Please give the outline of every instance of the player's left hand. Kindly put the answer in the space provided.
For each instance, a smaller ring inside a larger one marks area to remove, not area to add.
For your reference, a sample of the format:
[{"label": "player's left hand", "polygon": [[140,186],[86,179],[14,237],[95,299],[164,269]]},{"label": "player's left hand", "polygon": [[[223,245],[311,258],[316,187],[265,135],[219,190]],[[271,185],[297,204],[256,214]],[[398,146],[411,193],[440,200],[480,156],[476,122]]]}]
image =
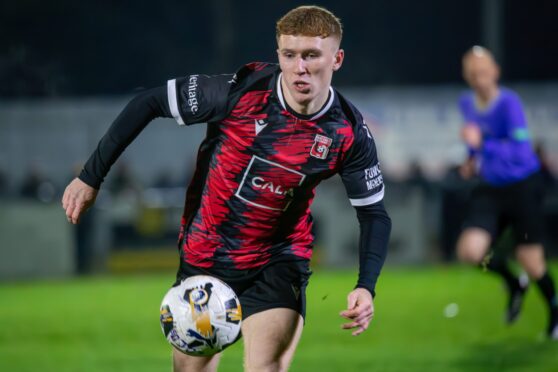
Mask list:
[{"label": "player's left hand", "polygon": [[347,310],[342,311],[339,315],[345,318],[351,320],[351,322],[342,324],[343,329],[357,329],[351,333],[353,336],[357,336],[367,329],[374,313],[374,307],[372,295],[366,288],[357,288],[348,294],[347,301],[348,303]]}]

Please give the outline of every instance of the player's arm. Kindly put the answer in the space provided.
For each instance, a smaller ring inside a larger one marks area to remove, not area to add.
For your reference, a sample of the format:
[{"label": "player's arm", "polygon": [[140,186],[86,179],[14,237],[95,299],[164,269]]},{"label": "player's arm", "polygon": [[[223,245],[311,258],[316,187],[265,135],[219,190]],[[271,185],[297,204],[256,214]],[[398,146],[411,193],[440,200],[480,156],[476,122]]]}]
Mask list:
[{"label": "player's arm", "polygon": [[367,329],[374,313],[373,297],[375,296],[375,287],[386,257],[389,238],[391,230],[391,221],[382,201],[384,194],[384,184],[377,157],[376,148],[373,139],[364,123],[355,127],[355,140],[341,172],[341,176],[351,203],[356,209],[360,227],[359,248],[359,270],[356,288],[349,293],[347,308],[339,314],[351,321],[342,325],[343,329],[353,329],[352,335],[358,335]]},{"label": "player's arm", "polygon": [[99,142],[95,150],[86,163],[79,176],[70,183],[65,190],[62,200],[62,204],[69,222],[77,224],[81,215],[94,203],[100,186],[111,167],[125,149],[147,125],[151,121],[157,117],[172,117],[167,101],[167,93],[165,87],[159,87],[141,93],[132,99],[119,115]]},{"label": "player's arm", "polygon": [[341,315],[351,321],[342,325],[344,329],[355,329],[352,334],[357,335],[363,332],[367,329],[374,314],[374,308],[373,299],[375,295],[375,287],[387,254],[388,243],[391,230],[391,220],[382,202],[361,207],[356,207],[360,229],[359,252],[359,272],[358,281],[355,289],[348,296],[348,301],[347,310],[341,311]]},{"label": "player's arm", "polygon": [[130,101],[119,115],[99,142],[95,150],[86,163],[79,176],[70,183],[63,194],[62,203],[69,222],[76,224],[83,213],[94,203],[98,190],[112,166],[126,148],[143,130],[152,120],[158,117],[174,118],[182,125],[218,120],[225,115],[227,99],[231,85],[231,75],[206,76],[202,75],[191,75],[184,78],[171,80],[164,86],[148,90],[139,94]]}]

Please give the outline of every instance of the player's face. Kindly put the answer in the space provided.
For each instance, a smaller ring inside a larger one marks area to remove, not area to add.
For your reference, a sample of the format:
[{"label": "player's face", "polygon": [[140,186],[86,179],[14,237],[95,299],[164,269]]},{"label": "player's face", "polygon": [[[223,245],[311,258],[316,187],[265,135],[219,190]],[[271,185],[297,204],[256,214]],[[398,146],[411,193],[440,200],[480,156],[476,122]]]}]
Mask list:
[{"label": "player's face", "polygon": [[316,112],[326,101],[331,83],[333,72],[340,68],[344,57],[344,52],[339,47],[339,42],[336,38],[330,37],[323,38],[317,37],[286,35],[281,35],[278,41],[278,53],[279,63],[283,74],[282,85],[287,102],[298,112],[306,114]]},{"label": "player's face", "polygon": [[471,55],[464,59],[463,66],[463,75],[466,82],[470,85],[472,89],[480,93],[486,93],[495,88],[499,77],[499,70],[497,65],[491,58],[484,56],[479,56]]}]

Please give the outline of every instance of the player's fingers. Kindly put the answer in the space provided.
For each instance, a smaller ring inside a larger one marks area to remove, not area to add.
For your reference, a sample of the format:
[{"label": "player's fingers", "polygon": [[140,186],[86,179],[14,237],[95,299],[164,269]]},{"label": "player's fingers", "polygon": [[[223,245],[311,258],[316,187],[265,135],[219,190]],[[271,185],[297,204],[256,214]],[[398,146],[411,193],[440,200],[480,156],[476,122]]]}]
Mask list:
[{"label": "player's fingers", "polygon": [[351,309],[353,310],[345,310],[341,312],[340,311],[340,316],[341,316],[348,319],[353,319],[358,316],[359,312],[355,309]]},{"label": "player's fingers", "polygon": [[358,328],[351,334],[354,336],[356,336],[368,329],[371,319],[372,318],[367,318],[360,321],[354,323],[358,326],[354,327],[354,328]]},{"label": "player's fingers", "polygon": [[68,205],[69,193],[69,192],[67,187],[63,195],[62,200],[62,206],[65,210],[66,209]]},{"label": "player's fingers", "polygon": [[79,221],[81,215],[85,212],[86,208],[87,208],[85,203],[81,202],[77,202],[74,210],[71,217],[72,221],[72,223],[77,224]]},{"label": "player's fingers", "polygon": [[358,304],[357,306],[352,309],[346,310],[341,312],[340,315],[346,318],[350,319],[354,319],[360,316],[364,313],[372,311],[371,305],[369,304]]},{"label": "player's fingers", "polygon": [[360,324],[356,322],[352,322],[354,323],[347,323],[342,325],[342,329],[357,329],[351,333],[354,337],[360,334],[365,331],[368,327],[369,325],[369,321],[364,324]]},{"label": "player's fingers", "polygon": [[81,214],[82,209],[81,208],[78,204],[74,209],[72,214],[70,218],[72,223],[75,224],[77,224],[79,220],[79,218]]},{"label": "player's fingers", "polygon": [[363,327],[367,327],[370,322],[372,318],[370,316],[366,316],[358,319],[356,319],[351,322],[346,323],[342,324],[342,328],[345,329],[349,329],[362,326]]},{"label": "player's fingers", "polygon": [[371,317],[365,317],[360,319],[359,319],[352,322],[343,324],[342,327],[344,329],[362,328],[367,329],[369,324],[371,320]]},{"label": "player's fingers", "polygon": [[74,212],[75,206],[75,204],[70,201],[68,201],[66,207],[65,206],[66,216],[69,222],[70,220],[71,222],[71,218]]},{"label": "player's fingers", "polygon": [[353,332],[352,333],[353,336],[357,336],[364,332],[367,329],[363,327],[359,327],[358,329]]},{"label": "player's fingers", "polygon": [[344,329],[352,329],[360,326],[360,324],[355,321],[356,322],[345,323],[341,325],[341,328]]},{"label": "player's fingers", "polygon": [[373,316],[373,312],[370,310],[368,310],[363,312],[354,319],[355,322],[362,324],[365,322],[369,322],[372,318]]}]

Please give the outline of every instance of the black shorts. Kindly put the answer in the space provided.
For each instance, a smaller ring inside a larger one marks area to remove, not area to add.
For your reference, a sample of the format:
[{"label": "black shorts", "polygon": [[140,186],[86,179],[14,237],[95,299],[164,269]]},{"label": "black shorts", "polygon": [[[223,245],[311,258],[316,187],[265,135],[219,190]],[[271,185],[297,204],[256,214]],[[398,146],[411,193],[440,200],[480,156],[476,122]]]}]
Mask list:
[{"label": "black shorts", "polygon": [[544,187],[540,174],[537,172],[526,179],[510,185],[498,187],[482,183],[473,190],[467,218],[464,224],[464,228],[474,227],[481,228],[489,232],[493,241],[509,226],[511,226],[516,244],[523,244],[542,243],[543,239],[544,225],[542,206]]},{"label": "black shorts", "polygon": [[209,270],[193,266],[182,261],[177,276],[177,280],[173,286],[175,286],[188,277],[196,275],[210,275],[222,280],[228,284],[236,293],[241,303],[243,319],[259,312],[274,308],[287,308],[295,310],[305,319],[306,307],[306,289],[311,272],[308,261],[281,261],[269,264],[258,269],[247,270],[243,276],[225,277],[221,275],[216,275]]}]

